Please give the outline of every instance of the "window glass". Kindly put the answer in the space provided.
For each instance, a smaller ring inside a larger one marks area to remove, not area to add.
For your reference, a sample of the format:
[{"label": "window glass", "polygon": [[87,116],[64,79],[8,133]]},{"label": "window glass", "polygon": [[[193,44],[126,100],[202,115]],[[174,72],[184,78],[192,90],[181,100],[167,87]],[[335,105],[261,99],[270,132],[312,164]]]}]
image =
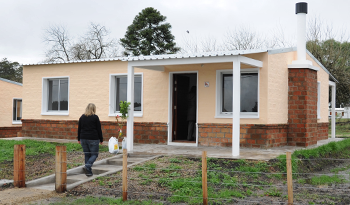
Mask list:
[{"label": "window glass", "polygon": [[240,112],[258,112],[258,74],[256,73],[241,73],[241,105]]},{"label": "window glass", "polygon": [[[120,106],[119,105],[120,101],[127,101],[127,76],[117,76],[116,79],[116,111],[118,111],[120,110]],[[142,84],[142,80],[141,76],[134,76],[134,111],[141,111],[141,98]]]},{"label": "window glass", "polygon": [[142,81],[141,76],[136,76],[134,80],[134,111],[141,111],[141,97],[142,85]]},{"label": "window glass", "polygon": [[233,102],[232,103],[233,96],[232,98],[233,92],[233,87],[232,74],[223,74],[223,87],[222,104],[222,112],[232,112],[232,108]]},{"label": "window glass", "polygon": [[51,111],[68,111],[68,79],[56,79],[54,80],[49,80],[48,83],[49,86],[48,91],[48,110]]},{"label": "window glass", "polygon": [[22,112],[21,114],[22,108],[21,110],[22,104],[22,100],[16,99],[15,99],[13,103],[13,121],[20,121],[22,117]]},{"label": "window glass", "polygon": [[[241,73],[241,89],[240,93],[241,97],[240,108],[240,112],[258,112],[258,73]],[[233,81],[232,74],[223,74],[222,77],[223,77],[222,92],[222,108],[221,112],[232,112],[233,96],[232,97],[233,91]]]},{"label": "window glass", "polygon": [[49,86],[48,93],[49,91],[48,106],[48,110],[58,110],[58,100],[59,80],[49,80]]},{"label": "window glass", "polygon": [[60,81],[60,93],[59,97],[60,101],[59,106],[60,110],[63,110],[68,111],[68,81],[67,79],[63,79],[61,80]]}]

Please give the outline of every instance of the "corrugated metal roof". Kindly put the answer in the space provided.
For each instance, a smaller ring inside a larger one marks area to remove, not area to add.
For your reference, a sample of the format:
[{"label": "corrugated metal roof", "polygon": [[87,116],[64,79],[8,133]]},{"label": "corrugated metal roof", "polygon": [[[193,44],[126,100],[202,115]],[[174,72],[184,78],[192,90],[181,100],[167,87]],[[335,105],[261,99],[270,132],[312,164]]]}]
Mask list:
[{"label": "corrugated metal roof", "polygon": [[6,82],[14,84],[21,86],[23,86],[23,84],[13,81],[7,79],[1,78],[0,79],[0,80]]},{"label": "corrugated metal roof", "polygon": [[[157,55],[147,56],[140,56],[122,57],[108,58],[102,59],[80,60],[76,61],[60,62],[39,63],[33,64],[24,64],[25,66],[38,65],[61,64],[78,63],[93,62],[118,61],[134,61],[153,60],[176,59],[209,57],[228,56],[232,56],[239,55],[259,53],[267,52],[270,54],[275,54],[287,52],[296,51],[296,47],[289,48],[267,49],[242,50],[226,51],[205,52],[201,53],[196,53],[174,54]],[[306,52],[320,65],[320,67],[328,73],[334,81],[338,82],[334,77],[309,51]]]},{"label": "corrugated metal roof", "polygon": [[176,54],[157,55],[147,56],[139,56],[123,57],[119,57],[102,59],[80,60],[76,61],[60,62],[36,63],[37,64],[24,64],[24,66],[39,65],[59,64],[76,63],[94,62],[113,61],[135,61],[150,60],[171,59],[192,58],[208,57],[225,56],[231,56],[249,54],[260,53],[269,51],[266,49],[256,49],[254,50],[244,50],[228,51],[206,52],[202,53],[198,53]]}]

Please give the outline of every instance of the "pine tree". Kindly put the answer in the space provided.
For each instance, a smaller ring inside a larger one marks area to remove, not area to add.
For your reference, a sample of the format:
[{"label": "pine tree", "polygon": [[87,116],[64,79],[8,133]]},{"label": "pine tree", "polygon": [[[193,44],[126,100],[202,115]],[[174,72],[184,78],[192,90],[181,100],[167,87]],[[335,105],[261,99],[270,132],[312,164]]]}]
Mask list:
[{"label": "pine tree", "polygon": [[134,19],[132,24],[128,28],[124,37],[125,38],[120,39],[121,44],[125,49],[124,55],[128,56],[131,55],[135,56],[144,55],[151,55],[170,54],[178,52],[181,48],[177,47],[174,41],[175,37],[170,33],[171,26],[169,23],[165,23],[166,17],[160,14],[160,12],[155,9],[151,7],[149,7],[142,10]]}]

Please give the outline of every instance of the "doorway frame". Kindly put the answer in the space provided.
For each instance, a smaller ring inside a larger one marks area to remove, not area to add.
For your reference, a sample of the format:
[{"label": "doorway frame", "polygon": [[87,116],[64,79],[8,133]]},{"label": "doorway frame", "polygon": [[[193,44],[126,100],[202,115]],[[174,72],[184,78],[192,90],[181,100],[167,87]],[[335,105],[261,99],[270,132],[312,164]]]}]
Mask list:
[{"label": "doorway frame", "polygon": [[[198,98],[198,71],[175,71],[173,72],[169,72],[169,81],[168,100],[169,98],[168,105],[168,145],[185,146],[198,146]],[[173,109],[172,105],[173,103],[173,78],[174,74],[196,74],[196,90],[196,117],[196,121],[195,125],[196,135],[196,142],[194,143],[186,143],[176,142],[172,142],[172,135],[173,127],[172,129],[173,121],[173,115],[172,117]]]}]

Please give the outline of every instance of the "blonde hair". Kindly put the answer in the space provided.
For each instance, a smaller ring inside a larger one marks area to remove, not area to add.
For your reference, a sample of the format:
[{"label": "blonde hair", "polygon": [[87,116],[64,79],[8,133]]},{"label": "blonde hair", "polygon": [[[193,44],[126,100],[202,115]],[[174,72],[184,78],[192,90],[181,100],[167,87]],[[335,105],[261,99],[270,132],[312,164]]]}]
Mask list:
[{"label": "blonde hair", "polygon": [[86,108],[84,115],[87,116],[94,115],[96,112],[96,107],[93,103],[89,103]]}]

